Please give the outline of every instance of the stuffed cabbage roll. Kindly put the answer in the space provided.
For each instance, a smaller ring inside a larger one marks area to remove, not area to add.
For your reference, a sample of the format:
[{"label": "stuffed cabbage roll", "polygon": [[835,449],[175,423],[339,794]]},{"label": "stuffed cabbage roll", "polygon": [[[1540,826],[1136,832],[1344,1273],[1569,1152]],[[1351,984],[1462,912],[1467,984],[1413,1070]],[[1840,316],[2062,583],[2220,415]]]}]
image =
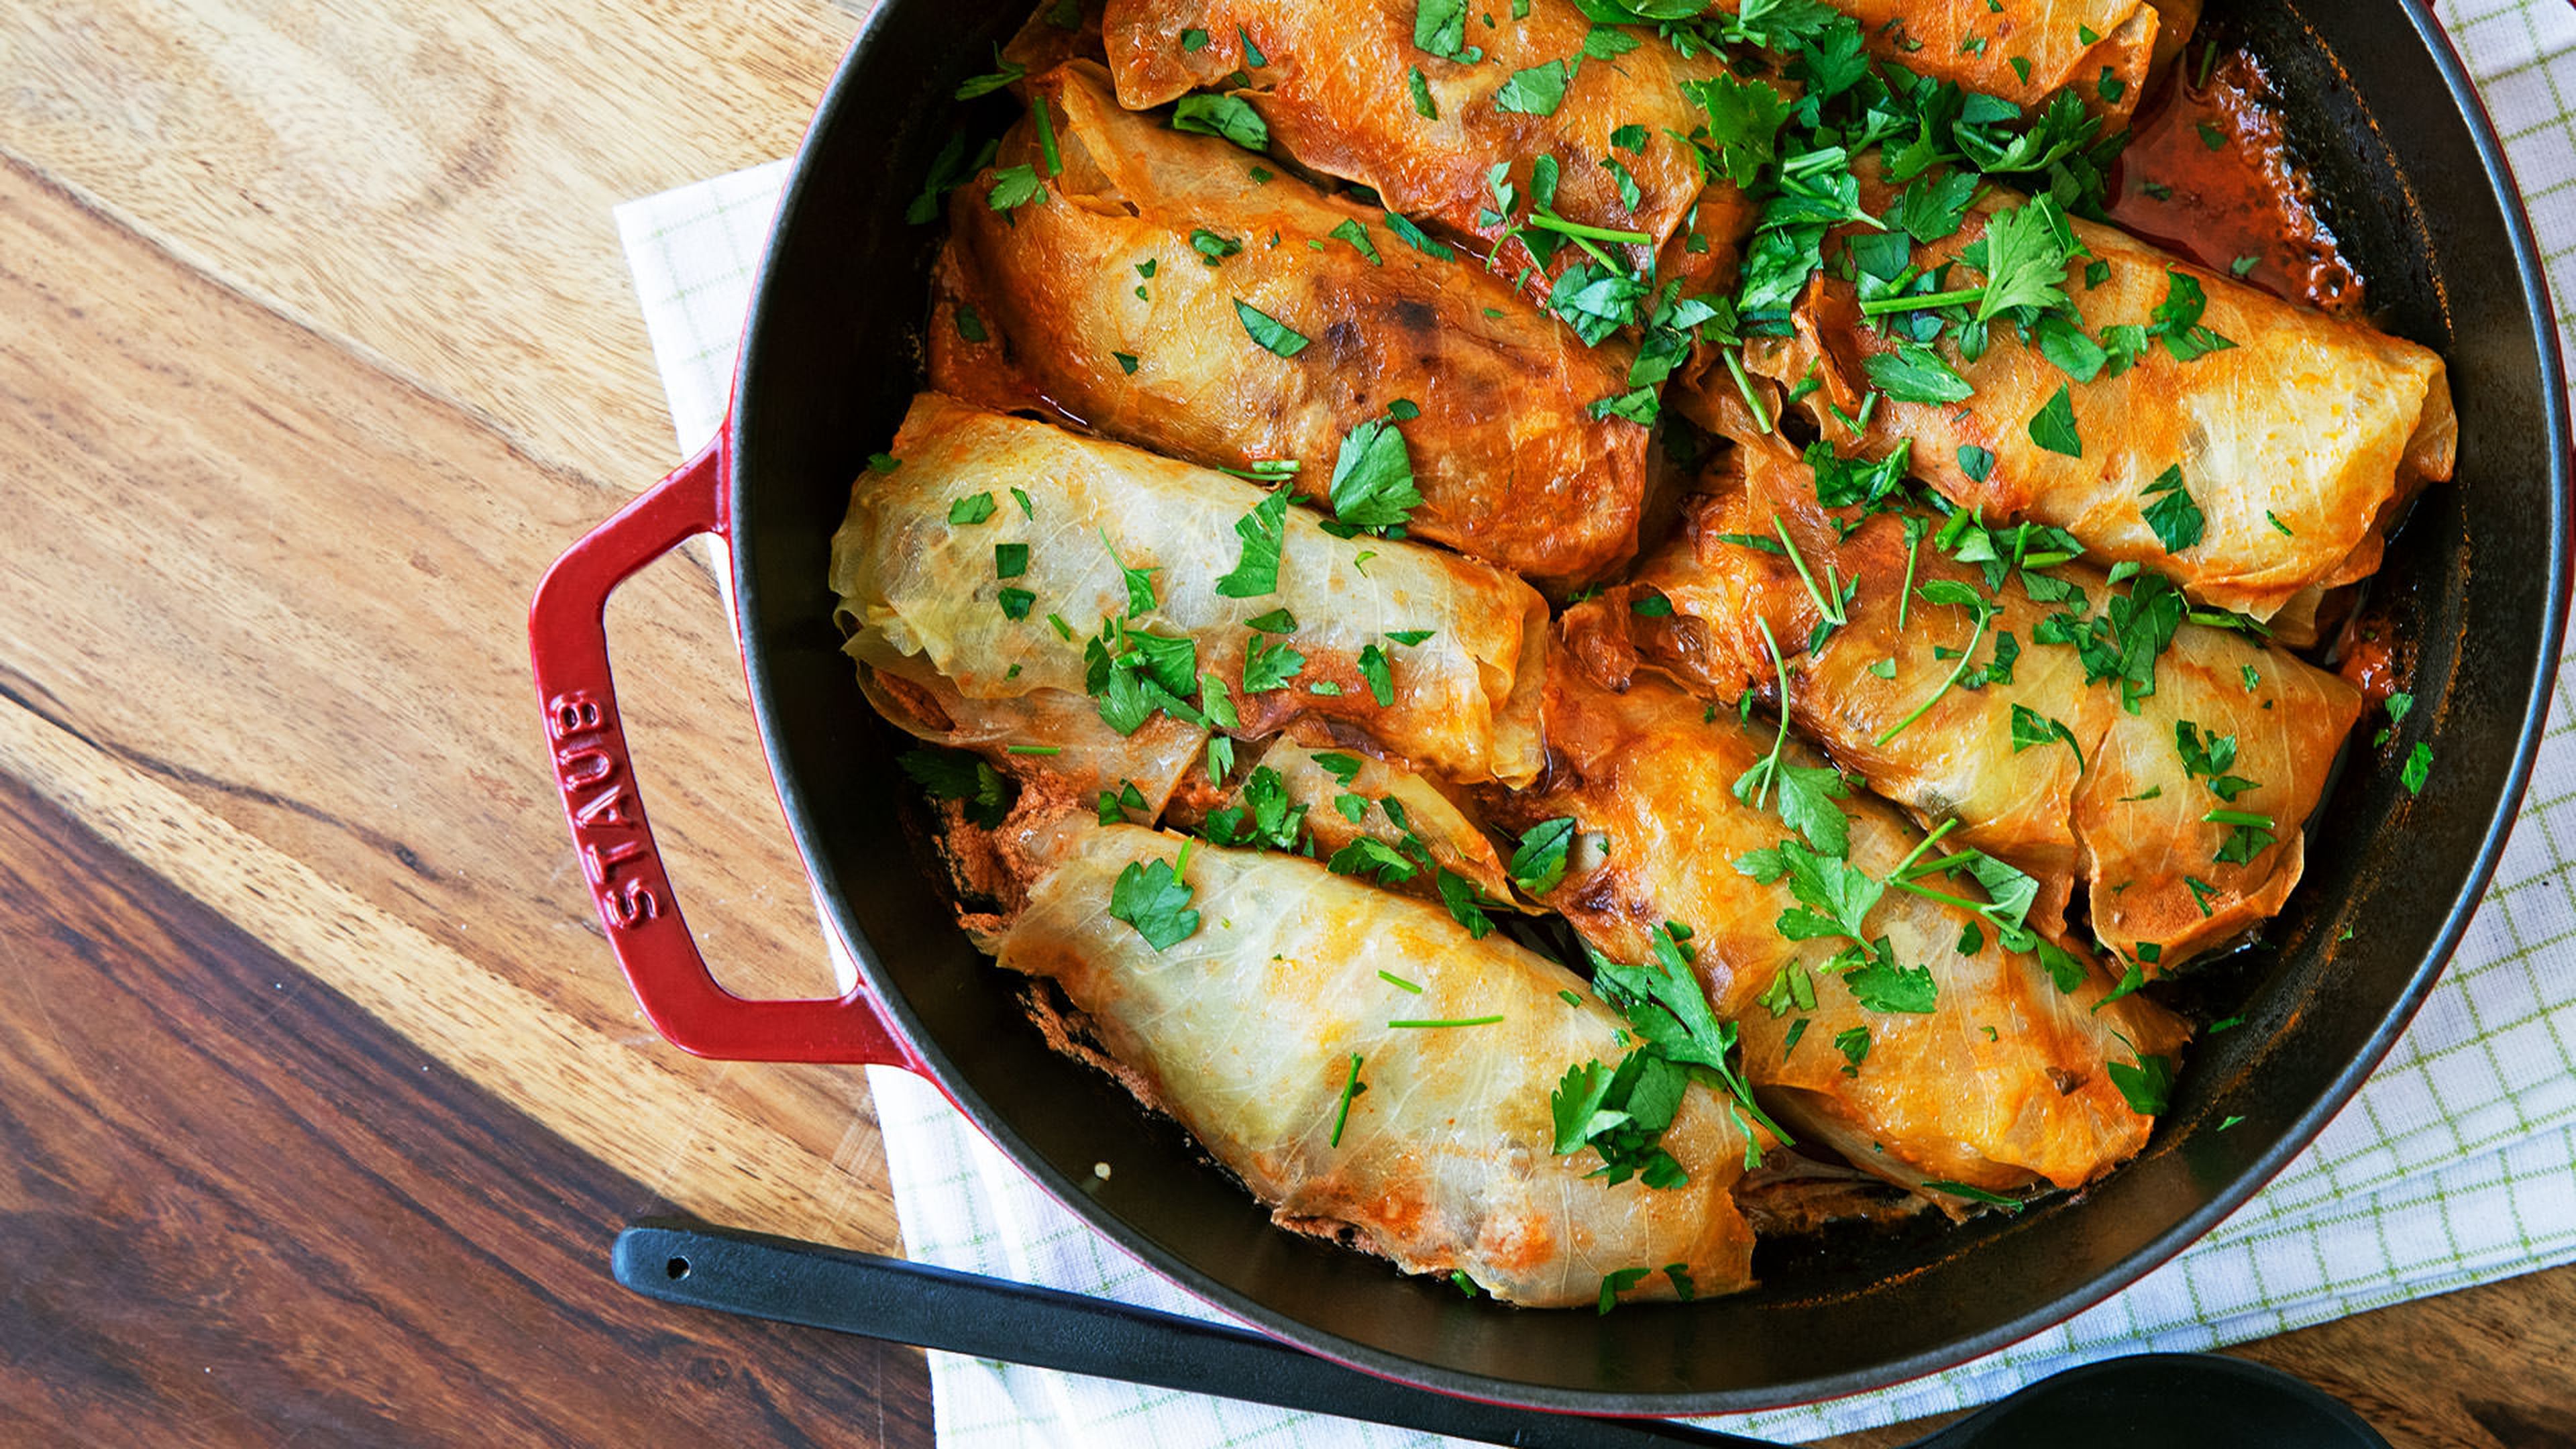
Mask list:
[{"label": "stuffed cabbage roll", "polygon": [[[2283,650],[2236,632],[2189,623],[2170,585],[2144,576],[2123,590],[2083,563],[2025,569],[1996,586],[2013,556],[2039,552],[2010,529],[1955,535],[1951,550],[2002,555],[1996,565],[1958,563],[1932,520],[1879,511],[1842,536],[1853,511],[1822,508],[1812,468],[1763,448],[1741,448],[1689,505],[1686,534],[1641,566],[1630,589],[1655,616],[1620,604],[1617,634],[1634,636],[1644,657],[1712,698],[1733,701],[1749,687],[1781,691],[1771,658],[1774,641],[1787,664],[1786,709],[1800,729],[1877,790],[1929,822],[1957,819],[1953,840],[2009,861],[2041,882],[2034,920],[2054,929],[2077,882],[2088,887],[2093,932],[2105,947],[2154,974],[2228,942],[2277,912],[2303,870],[2303,828],[2362,703],[2350,685]],[[1587,665],[1614,680],[1626,669],[1617,639],[1585,641]],[[1822,632],[1821,594],[1834,594],[1846,622]]]},{"label": "stuffed cabbage roll", "polygon": [[[1710,52],[1688,60],[1641,28],[1604,30],[1636,47],[1603,59],[1586,53],[1594,24],[1572,0],[1530,0],[1526,7],[1457,10],[1443,26],[1436,11],[1405,0],[1264,0],[1110,0],[1102,26],[1120,101],[1133,109],[1161,105],[1196,89],[1233,86],[1302,165],[1371,187],[1394,210],[1489,240],[1527,215],[1496,221],[1489,172],[1500,164],[1525,199],[1541,158],[1557,168],[1552,210],[1570,222],[1647,236],[1630,261],[1653,261],[1659,279],[1683,278],[1687,295],[1728,285],[1754,210],[1727,181],[1705,185],[1700,159],[1685,138],[1708,121],[1679,85],[1724,72],[1724,57]],[[1513,276],[1533,259],[1516,240],[1493,257],[1498,270]],[[1561,248],[1547,273],[1583,255],[1571,245]]]},{"label": "stuffed cabbage roll", "polygon": [[[1564,876],[1541,900],[1563,912],[1599,953],[1630,962],[1673,947],[1691,954],[1717,1013],[1740,1027],[1745,1075],[1761,1101],[1798,1135],[1838,1147],[1861,1169],[1959,1203],[1943,1184],[2003,1195],[2044,1183],[2074,1189],[2135,1154],[2148,1137],[2153,1109],[2187,1031],[2179,1021],[2137,995],[2105,1002],[2112,985],[2077,954],[2031,941],[2008,951],[2005,936],[2028,928],[1968,879],[1933,873],[1899,886],[1900,866],[1949,856],[1889,806],[1843,786],[1812,752],[1792,741],[1778,748],[1776,767],[1790,783],[1735,789],[1774,754],[1775,727],[1716,712],[1665,683],[1640,679],[1622,696],[1567,678],[1551,682],[1546,709],[1553,770],[1542,788],[1508,802],[1516,826],[1571,821]],[[1784,822],[1812,807],[1838,818],[1803,835]],[[1996,875],[2001,901],[2017,892]]]},{"label": "stuffed cabbage roll", "polygon": [[[1998,318],[1975,360],[1960,354],[1957,326],[1946,327],[1929,352],[1965,391],[1933,372],[1891,318],[1865,318],[1852,282],[1819,273],[1796,310],[1796,336],[1748,342],[1746,367],[1789,388],[1813,381],[1800,404],[1836,447],[1878,459],[1911,441],[1910,469],[1950,498],[1998,523],[2026,518],[2065,529],[2104,562],[2134,562],[2170,575],[2194,601],[2272,622],[2285,641],[2312,643],[2320,591],[2360,580],[2377,569],[2386,533],[2415,491],[2451,474],[2457,430],[2442,358],[2421,346],[2291,304],[2173,257],[2111,228],[2055,216],[2085,248],[2050,276],[2083,316],[2082,332],[2054,318],[2026,339]],[[2005,211],[2030,224],[2029,209],[1992,197],[1971,207],[1956,234],[1912,250],[1911,262],[1951,289],[1974,289],[1986,278],[1957,259]],[[1864,203],[1885,210],[1882,187]]]},{"label": "stuffed cabbage roll", "polygon": [[[1098,66],[1077,63],[1029,83],[1032,100],[1047,102],[1060,173],[1048,178],[1040,141],[1027,119],[1004,140],[994,164],[1042,177],[1036,201],[997,212],[984,185],[960,188],[951,203],[952,242],[928,351],[932,387],[1002,410],[1042,408],[1127,442],[1211,466],[1241,470],[1293,460],[1297,488],[1320,501],[1333,492],[1346,436],[1398,409],[1417,491],[1407,529],[1569,592],[1633,556],[1645,483],[1646,429],[1622,418],[1587,416],[1590,404],[1625,392],[1633,348],[1615,339],[1588,349],[1561,323],[1527,305],[1505,282],[1454,256],[1433,256],[1401,241],[1376,209],[1364,209],[1285,174],[1257,182],[1240,149],[1119,109]],[[1286,357],[1252,338],[1238,309],[1246,304],[1312,342]]]},{"label": "stuffed cabbage roll", "polygon": [[833,545],[831,580],[853,656],[875,671],[978,701],[1015,700],[1046,692],[1092,699],[1101,718],[1128,735],[1159,715],[1250,737],[1292,727],[1323,741],[1349,730],[1456,782],[1527,782],[1541,766],[1536,713],[1547,643],[1545,603],[1515,576],[1425,546],[1364,536],[1338,539],[1287,499],[1228,476],[927,393],[917,396],[884,466],[861,475]]},{"label": "stuffed cabbage roll", "polygon": [[[1436,905],[1378,891],[1295,856],[1225,850],[1130,826],[1081,832],[995,945],[1002,966],[1055,982],[1123,1080],[1148,1104],[1173,1116],[1292,1228],[1340,1236],[1415,1273],[1463,1272],[1495,1297],[1538,1307],[1594,1304],[1611,1274],[1644,1269],[1625,1297],[1676,1297],[1676,1276],[1704,1295],[1748,1285],[1752,1236],[1733,1199],[1748,1140],[1707,1086],[1690,1086],[1660,1141],[1688,1178],[1669,1188],[1588,1178],[1593,1161],[1554,1153],[1550,1094],[1569,1068],[1623,1051],[1623,1022],[1582,993],[1579,976],[1498,936],[1475,940]],[[1159,915],[1133,908],[1148,893]]]},{"label": "stuffed cabbage roll", "polygon": [[[2167,0],[2154,6],[2138,0],[1825,0],[1832,8],[1856,19],[1870,54],[1919,74],[2038,110],[2060,91],[2072,92],[2117,130],[2134,111],[2148,88],[2150,74],[2178,52],[2196,23],[2201,0]],[[1742,0],[1717,0],[1721,9],[1739,12]]]}]

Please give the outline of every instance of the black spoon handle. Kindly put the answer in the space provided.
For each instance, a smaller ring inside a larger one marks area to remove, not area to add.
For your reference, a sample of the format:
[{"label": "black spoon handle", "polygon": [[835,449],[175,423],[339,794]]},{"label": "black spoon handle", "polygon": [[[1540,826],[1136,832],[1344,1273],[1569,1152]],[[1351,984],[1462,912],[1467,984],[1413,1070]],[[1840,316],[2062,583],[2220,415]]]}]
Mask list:
[{"label": "black spoon handle", "polygon": [[1676,1445],[1777,1449],[1770,1443],[1653,1420],[1621,1420],[1554,1415],[1454,1398],[1351,1370],[1253,1332],[1106,1300],[873,1255],[733,1230],[637,1226],[621,1231],[613,1248],[614,1275],[626,1287],[659,1300],[1080,1374],[1364,1420],[1525,1449],[1662,1449]]}]

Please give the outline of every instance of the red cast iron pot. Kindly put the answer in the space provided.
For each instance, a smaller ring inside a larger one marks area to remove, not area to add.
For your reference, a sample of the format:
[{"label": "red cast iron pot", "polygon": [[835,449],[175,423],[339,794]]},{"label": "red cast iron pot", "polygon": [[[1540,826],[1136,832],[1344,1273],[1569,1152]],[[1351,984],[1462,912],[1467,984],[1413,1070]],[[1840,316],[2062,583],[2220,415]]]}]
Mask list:
[{"label": "red cast iron pot", "polygon": [[[2321,813],[2303,885],[2261,949],[2198,978],[2206,1006],[2247,1025],[2200,1042],[2147,1152],[2077,1200],[1949,1230],[1852,1235],[1794,1255],[1767,1251],[1760,1290],[1722,1300],[1594,1313],[1515,1311],[1273,1227],[1249,1195],[1100,1075],[1049,1051],[1016,1007],[1013,984],[967,945],[909,841],[897,739],[865,706],[831,620],[826,545],[869,452],[885,446],[913,389],[935,231],[901,219],[955,117],[947,95],[1026,14],[1029,0],[885,0],[867,23],[823,101],[786,195],[745,338],[729,424],[717,442],[568,550],[537,593],[530,628],[547,741],[582,865],[615,956],[652,1022],[679,1048],[722,1059],[896,1064],[926,1075],[1022,1167],[1086,1222],[1202,1299],[1319,1354],[1433,1389],[1555,1410],[1675,1414],[1749,1410],[1877,1387],[1959,1363],[2064,1320],[2163,1263],[2245,1201],[2316,1135],[2388,1050],[2438,975],[2487,883],[2524,788],[2550,696],[2568,574],[2567,437],[2557,341],[2538,255],[2492,126],[2428,10],[2387,0],[2217,8],[2272,63],[2289,120],[2386,325],[2449,358],[2463,439],[2457,481],[2427,493],[2391,550],[2380,583],[2411,610],[2416,717],[2438,751],[2430,788],[2410,800],[2385,762],[2357,761]],[[625,577],[694,534],[714,532],[731,551],[746,679],[778,793],[827,918],[863,971],[841,1000],[753,1001],[730,996],[707,975],[655,850],[619,723],[602,625],[604,599]]]}]

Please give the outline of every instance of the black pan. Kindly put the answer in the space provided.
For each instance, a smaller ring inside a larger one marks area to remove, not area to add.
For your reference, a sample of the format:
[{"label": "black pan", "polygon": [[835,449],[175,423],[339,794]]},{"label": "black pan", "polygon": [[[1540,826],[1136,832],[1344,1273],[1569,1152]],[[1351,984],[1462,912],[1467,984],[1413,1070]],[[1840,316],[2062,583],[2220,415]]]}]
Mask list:
[{"label": "black pan", "polygon": [[[797,164],[751,314],[728,431],[710,449],[568,552],[538,593],[531,628],[558,782],[612,944],[649,1014],[683,1048],[747,1060],[896,1061],[924,1072],[1019,1164],[1090,1225],[1206,1301],[1318,1354],[1444,1391],[1552,1409],[1662,1415],[1757,1409],[1878,1387],[1962,1362],[2057,1323],[2141,1277],[2225,1218],[2312,1140],[2387,1052],[2439,974],[2487,884],[2524,788],[2549,701],[2568,578],[2567,434],[2556,332],[2537,253],[2493,129],[2429,11],[2393,0],[2254,1],[2219,11],[2272,65],[2289,124],[2385,325],[2447,357],[2462,428],[2457,482],[2428,492],[2391,548],[2379,587],[2408,611],[2418,707],[2404,738],[2430,738],[2437,763],[2420,800],[2361,746],[2323,812],[2303,883],[2261,951],[2242,953],[2200,986],[2211,1009],[2247,1024],[2199,1044],[2147,1152],[2083,1196],[1953,1230],[1866,1235],[1760,1261],[1762,1288],[1724,1300],[1593,1313],[1513,1310],[1275,1228],[1247,1194],[1105,1078],[1048,1050],[1015,1004],[1014,988],[958,932],[899,821],[912,805],[832,624],[826,546],[868,453],[886,445],[914,389],[934,234],[902,219],[954,117],[947,95],[1027,13],[1029,0],[884,0],[835,77]],[[749,692],[785,812],[832,926],[863,967],[863,989],[842,1002],[742,1003],[713,986],[687,936],[634,795],[598,625],[606,592],[652,557],[701,530],[729,535]]]}]

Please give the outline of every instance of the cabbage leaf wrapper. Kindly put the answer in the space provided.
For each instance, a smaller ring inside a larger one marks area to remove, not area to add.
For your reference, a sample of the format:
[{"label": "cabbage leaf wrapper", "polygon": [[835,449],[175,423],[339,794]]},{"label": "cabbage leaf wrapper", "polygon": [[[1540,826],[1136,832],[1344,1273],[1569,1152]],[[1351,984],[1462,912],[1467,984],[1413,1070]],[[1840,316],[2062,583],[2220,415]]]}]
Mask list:
[{"label": "cabbage leaf wrapper", "polygon": [[[1537,712],[1548,642],[1545,602],[1517,577],[1434,548],[1393,539],[1331,536],[1313,515],[1236,478],[926,392],[917,396],[893,445],[890,471],[863,472],[833,543],[831,579],[850,653],[876,673],[984,705],[1044,695],[1094,699],[1101,717],[1126,733],[1171,717],[1251,738],[1290,728],[1328,742],[1350,732],[1455,783],[1526,783],[1541,767]],[[1265,591],[1221,592],[1259,549],[1254,534],[1276,542],[1278,566]]]},{"label": "cabbage leaf wrapper", "polygon": [[[1516,824],[1571,818],[1576,837],[1563,880],[1540,898],[1571,920],[1595,950],[1616,960],[1645,960],[1663,923],[1678,922],[1718,1016],[1740,1026],[1744,1073],[1761,1102],[1803,1142],[1836,1147],[1855,1165],[1960,1212],[1970,1199],[1927,1184],[1956,1184],[1995,1194],[2082,1186],[2137,1153],[2152,1128],[2112,1077],[2153,1055],[2171,1069],[2189,1030],[2178,1018],[2136,994],[2109,1001],[2112,983],[2083,953],[2057,949],[2057,977],[2033,947],[2006,949],[2001,929],[1972,908],[1989,897],[1973,880],[1946,871],[1920,879],[1946,902],[1886,885],[1858,919],[1868,944],[1884,940],[1895,966],[1859,963],[1849,939],[1783,935],[1805,905],[1785,878],[1766,883],[1746,863],[1800,836],[1771,808],[1739,798],[1732,787],[1771,753],[1776,732],[1769,721],[1743,722],[1655,679],[1615,695],[1563,670],[1548,695],[1551,777],[1512,802]],[[1889,804],[1852,790],[1828,806],[1846,816],[1847,854],[1824,869],[1846,868],[1883,882],[1916,852],[1924,834]],[[1823,762],[1794,740],[1780,754],[1785,766],[1814,772]]]},{"label": "cabbage leaf wrapper", "polygon": [[[1842,453],[1881,459],[1911,441],[1910,471],[1993,525],[2028,519],[2066,529],[2101,563],[2133,562],[2169,575],[2197,603],[2266,621],[2289,643],[2315,643],[2324,592],[2366,578],[2379,567],[2386,535],[2417,491],[2452,474],[2458,433],[2443,360],[2428,348],[2293,304],[2175,257],[2105,225],[2067,221],[2082,246],[2058,280],[2082,317],[2082,338],[2050,337],[2056,322],[2025,338],[2006,318],[1991,322],[1982,354],[1965,358],[1954,323],[1928,349],[1972,391],[1956,402],[1899,401],[1869,371],[1899,362],[1908,347],[1895,316],[1865,317],[1854,284],[1819,273],[1794,309],[1795,336],[1750,339],[1743,358],[1748,370],[1790,389],[1814,381],[1799,405]],[[1971,207],[1955,235],[1912,248],[1911,264],[1932,272],[1982,240],[2007,198],[1992,195]],[[1720,369],[1681,389],[1674,402],[1706,425],[1728,430],[1732,386]],[[2170,496],[2168,468],[2201,521],[2168,543],[2149,515]],[[2106,353],[2103,339],[2138,343],[2133,365],[2110,361],[2084,381],[2078,374]],[[1864,204],[1883,211],[1892,195],[1863,158]],[[2044,446],[2042,417],[2063,391],[2069,426]],[[1964,263],[1943,274],[1952,289],[1976,288],[1986,279]],[[2205,303],[2189,330],[2176,326],[2195,292]]]},{"label": "cabbage leaf wrapper", "polygon": [[[1647,428],[1620,416],[1591,417],[1591,404],[1625,393],[1634,347],[1614,337],[1594,348],[1469,259],[1431,255],[1399,239],[1378,208],[1364,208],[1285,173],[1254,181],[1252,158],[1222,139],[1185,133],[1118,107],[1099,66],[1079,62],[1027,83],[1033,104],[1048,104],[1060,172],[1050,177],[1029,118],[1005,137],[995,167],[1031,166],[1041,199],[996,212],[984,184],[961,187],[950,202],[951,238],[927,349],[931,387],[1005,411],[1037,408],[1119,440],[1211,467],[1245,470],[1293,464],[1298,491],[1325,500],[1353,430],[1385,423],[1402,437],[1419,502],[1406,530],[1515,571],[1562,595],[1632,558],[1645,489]],[[1250,337],[1237,307],[1247,304],[1309,340],[1288,357]]]},{"label": "cabbage leaf wrapper", "polygon": [[[1690,1085],[1661,1141],[1688,1179],[1666,1189],[1593,1177],[1593,1154],[1556,1155],[1549,1095],[1569,1068],[1624,1055],[1623,1023],[1563,967],[1495,935],[1475,941],[1437,905],[1376,890],[1293,855],[1226,850],[1137,827],[1112,825],[1079,834],[994,946],[1000,965],[1054,982],[1074,1011],[1050,1026],[1061,1046],[1092,1042],[1143,1102],[1174,1117],[1288,1227],[1340,1238],[1416,1273],[1463,1273],[1491,1296],[1530,1306],[1593,1305],[1613,1272],[1647,1270],[1623,1297],[1679,1297],[1673,1266],[1695,1294],[1727,1293],[1749,1285],[1752,1233],[1733,1199],[1748,1141],[1712,1088]],[[1121,873],[1180,861],[1177,878],[1189,887],[1197,928],[1160,951],[1108,909]],[[1482,1025],[1398,1027],[1391,1021],[1490,1019]],[[1418,994],[1389,984],[1382,971],[1420,986]]]},{"label": "cabbage leaf wrapper", "polygon": [[[1927,823],[1957,818],[1953,840],[2007,860],[2041,882],[2034,920],[2055,931],[2077,884],[2087,887],[2093,932],[2105,948],[2157,975],[2238,937],[2278,912],[2303,871],[2303,833],[2362,702],[2351,686],[2282,649],[2238,632],[2181,622],[2152,666],[2152,691],[2126,706],[2133,684],[2117,676],[2093,681],[2077,646],[2043,641],[2065,626],[2112,639],[2111,613],[2148,597],[2077,561],[1988,590],[1984,571],[1943,554],[1931,519],[1910,551],[1902,513],[1874,513],[1844,538],[1840,516],[1817,503],[1813,470],[1766,448],[1738,448],[1689,503],[1685,533],[1641,565],[1631,590],[1669,601],[1669,617],[1638,615],[1630,605],[1588,611],[1584,650],[1594,672],[1615,680],[1630,663],[1619,640],[1633,637],[1639,655],[1710,698],[1733,702],[1749,688],[1779,691],[1764,625],[1788,664],[1787,709],[1794,724],[1850,771]],[[1802,562],[1824,589],[1836,578],[1852,586],[1846,621],[1809,650],[1823,615],[1797,566]],[[2053,580],[2082,594],[2040,603],[2030,593]],[[1964,598],[1964,588],[1992,612],[1981,630]],[[2227,822],[2243,817],[2272,822],[2251,832]]]},{"label": "cabbage leaf wrapper", "polygon": [[[1544,158],[1558,168],[1553,210],[1569,222],[1645,235],[1648,243],[1629,247],[1632,264],[1695,295],[1729,288],[1756,210],[1728,180],[1707,181],[1687,136],[1708,118],[1679,88],[1725,72],[1723,55],[1686,58],[1642,27],[1603,27],[1636,47],[1605,59],[1585,53],[1594,24],[1572,0],[1529,0],[1525,16],[1508,7],[1467,7],[1451,35],[1424,35],[1443,55],[1416,45],[1425,10],[1410,0],[1110,0],[1102,29],[1121,104],[1143,110],[1197,90],[1231,86],[1265,118],[1271,135],[1309,169],[1369,187],[1398,212],[1489,243],[1526,216],[1534,165]],[[1488,172],[1502,165],[1522,199],[1509,223],[1488,219],[1496,206]],[[1535,259],[1516,239],[1494,251],[1496,270],[1515,276]],[[1581,250],[1566,245],[1537,273],[1541,281],[1582,260]],[[1433,116],[1423,114],[1412,89],[1417,71]],[[1638,194],[1628,200],[1614,161]]]}]

